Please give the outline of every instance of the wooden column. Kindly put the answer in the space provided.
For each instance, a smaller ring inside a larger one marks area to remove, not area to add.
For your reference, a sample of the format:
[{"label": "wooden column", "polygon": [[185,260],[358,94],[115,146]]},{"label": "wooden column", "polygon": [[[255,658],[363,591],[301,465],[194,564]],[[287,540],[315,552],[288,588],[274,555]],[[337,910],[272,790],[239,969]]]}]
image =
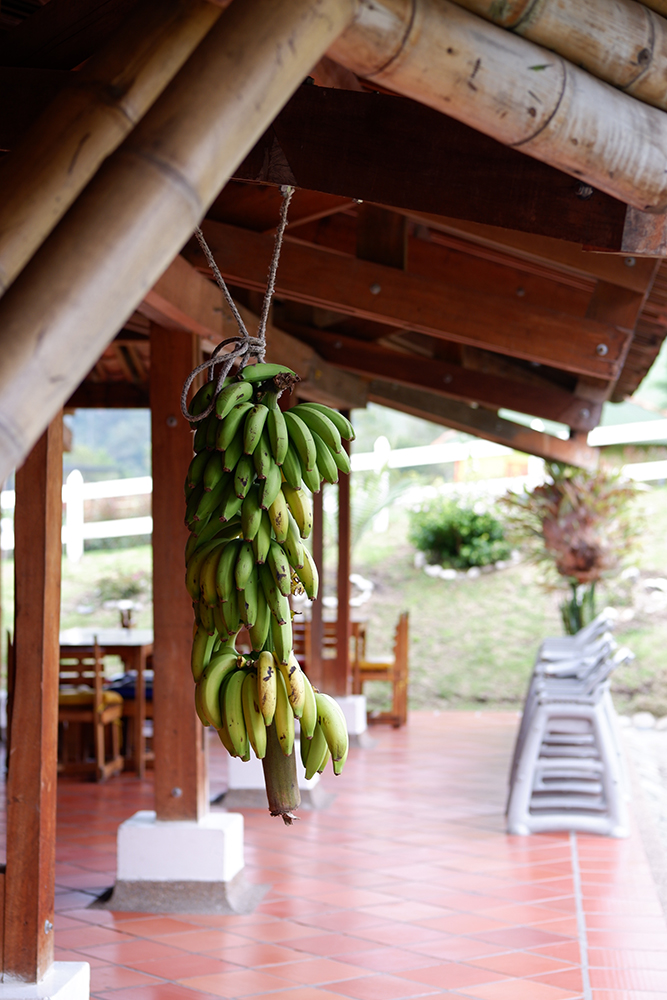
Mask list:
[{"label": "wooden column", "polygon": [[16,475],[15,545],[15,638],[16,674],[12,721],[13,735],[8,772],[7,801],[7,861],[5,879],[5,904],[3,972],[29,984],[39,981],[53,963],[58,690],[62,500],[62,414],[57,415],[39,440]]},{"label": "wooden column", "polygon": [[322,649],[323,641],[322,606],[324,567],[324,545],[323,498],[324,486],[319,493],[313,494],[313,513],[312,554],[320,573],[320,593],[317,600],[311,603],[311,644],[309,668],[308,672],[311,681],[316,687],[326,690],[323,669]]},{"label": "wooden column", "polygon": [[[337,656],[335,662],[335,675],[327,679],[327,693],[338,695],[347,695],[350,690],[350,673],[349,650],[351,632],[349,614],[351,549],[350,475],[341,475],[338,484],[339,495],[338,516],[338,562],[337,585],[338,606],[337,629]],[[349,443],[344,441],[343,446],[349,449]]]},{"label": "wooden column", "polygon": [[184,549],[188,535],[184,522],[183,480],[192,456],[192,432],[179,411],[182,385],[195,364],[195,339],[191,334],[168,330],[152,325],[151,330],[151,369],[150,392],[152,416],[154,634],[154,694],[155,802],[158,820],[198,820],[207,810],[207,777],[204,730],[195,713],[193,683],[190,667],[193,616],[191,603],[184,584]]}]

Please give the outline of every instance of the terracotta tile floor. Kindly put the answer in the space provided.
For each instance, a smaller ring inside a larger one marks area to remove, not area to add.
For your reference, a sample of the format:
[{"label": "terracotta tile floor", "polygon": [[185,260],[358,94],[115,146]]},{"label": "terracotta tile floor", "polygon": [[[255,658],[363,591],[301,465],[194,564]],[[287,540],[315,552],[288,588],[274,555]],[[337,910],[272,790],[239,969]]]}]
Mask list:
[{"label": "terracotta tile floor", "polygon": [[[85,909],[91,898],[114,882],[116,826],[137,809],[152,807],[152,785],[127,775],[100,785],[60,782],[59,797],[56,957],[91,962],[93,996],[102,1000],[200,1000],[211,997],[286,1000],[391,1000],[442,995],[494,1000],[667,1000],[667,928],[638,832],[625,842],[578,834],[507,838],[502,824],[507,768],[518,717],[513,713],[412,713],[404,730],[374,729],[375,748],[352,751],[342,779],[326,774],[323,785],[338,796],[327,811],[302,811],[300,822],[288,829],[261,810],[245,811],[246,872],[250,880],[270,886],[260,906],[250,916],[207,916],[112,913]],[[225,787],[225,753],[212,743],[212,793]]]}]

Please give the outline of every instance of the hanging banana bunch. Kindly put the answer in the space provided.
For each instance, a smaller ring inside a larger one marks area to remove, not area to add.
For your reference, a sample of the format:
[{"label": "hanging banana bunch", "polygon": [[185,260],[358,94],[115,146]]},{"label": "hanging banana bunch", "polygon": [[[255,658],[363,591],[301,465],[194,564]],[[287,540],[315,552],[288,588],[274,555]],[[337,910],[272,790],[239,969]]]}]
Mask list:
[{"label": "hanging banana bunch", "polygon": [[[296,771],[286,771],[279,761],[294,756],[295,717],[300,722],[301,756],[308,778],[323,771],[330,758],[335,775],[341,774],[348,752],[348,735],[342,710],[334,699],[313,688],[293,653],[290,594],[304,594],[315,601],[318,591],[318,570],[305,542],[313,529],[311,494],[350,470],[350,461],[341,441],[354,438],[353,425],[340,413],[316,402],[301,403],[284,412],[279,408],[279,395],[299,380],[295,373],[281,365],[259,363],[242,368],[236,376],[225,378],[218,392],[216,381],[209,381],[195,394],[187,413],[193,418],[212,407],[207,417],[195,423],[194,456],[185,477],[186,523],[191,533],[186,546],[186,585],[196,614],[191,658],[197,712],[203,725],[214,727],[229,754],[249,761],[251,752],[263,760],[270,811],[291,823]],[[234,640],[246,626],[253,651],[248,655],[238,653]]]}]

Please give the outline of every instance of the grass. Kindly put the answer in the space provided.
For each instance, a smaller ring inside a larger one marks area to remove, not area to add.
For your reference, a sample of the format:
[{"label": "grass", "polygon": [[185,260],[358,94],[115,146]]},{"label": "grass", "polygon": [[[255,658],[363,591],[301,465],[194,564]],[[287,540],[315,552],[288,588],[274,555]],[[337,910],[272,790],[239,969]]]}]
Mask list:
[{"label": "grass", "polygon": [[[537,648],[544,636],[562,634],[558,604],[562,594],[545,591],[539,584],[539,570],[524,562],[474,578],[460,576],[455,582],[431,578],[414,566],[414,551],[407,540],[408,516],[400,506],[392,508],[389,530],[381,535],[368,530],[354,549],[352,569],[375,583],[371,600],[360,609],[367,620],[369,654],[390,654],[394,627],[402,609],[410,611],[410,703],[413,708],[520,708]],[[646,580],[667,575],[667,487],[642,494],[636,507],[646,523],[637,557],[638,578],[617,581],[600,595],[601,602],[617,606],[623,618],[615,633],[636,654],[636,661],[614,674],[613,689],[617,707],[626,712],[645,710],[667,716],[667,672],[664,652],[667,647],[667,594],[647,587]],[[145,545],[129,549],[87,552],[77,565],[63,560],[61,627],[119,625],[119,611],[105,602],[139,586],[142,609],[134,614],[137,627],[152,625],[152,605],[150,596],[151,548]],[[3,628],[13,620],[13,560],[2,558]],[[383,707],[387,687],[368,688],[371,707]],[[334,578],[334,552],[328,549],[325,564],[325,583]]]}]

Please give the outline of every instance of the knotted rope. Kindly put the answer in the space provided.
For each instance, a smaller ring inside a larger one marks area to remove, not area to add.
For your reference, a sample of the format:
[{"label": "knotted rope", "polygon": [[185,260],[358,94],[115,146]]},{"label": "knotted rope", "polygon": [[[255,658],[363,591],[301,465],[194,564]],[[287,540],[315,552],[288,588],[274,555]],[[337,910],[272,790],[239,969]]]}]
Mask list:
[{"label": "knotted rope", "polygon": [[[275,285],[276,276],[284,234],[287,224],[287,214],[294,188],[283,185],[280,190],[283,197],[280,211],[279,224],[276,231],[272,256],[257,334],[251,337],[200,228],[196,228],[194,233],[218,285],[235,319],[239,332],[237,336],[226,339],[216,346],[210,357],[191,372],[184,384],[181,396],[181,412],[190,423],[198,422],[208,417],[215,407],[215,399],[236,358],[242,359],[239,371],[254,357],[263,362],[266,349],[266,328]],[[208,369],[208,381],[218,380],[212,402],[201,414],[193,415],[188,412],[187,398],[192,383],[199,374]],[[219,357],[220,350],[231,344],[237,345],[224,354],[224,360]],[[216,365],[221,365],[216,377]]]}]

